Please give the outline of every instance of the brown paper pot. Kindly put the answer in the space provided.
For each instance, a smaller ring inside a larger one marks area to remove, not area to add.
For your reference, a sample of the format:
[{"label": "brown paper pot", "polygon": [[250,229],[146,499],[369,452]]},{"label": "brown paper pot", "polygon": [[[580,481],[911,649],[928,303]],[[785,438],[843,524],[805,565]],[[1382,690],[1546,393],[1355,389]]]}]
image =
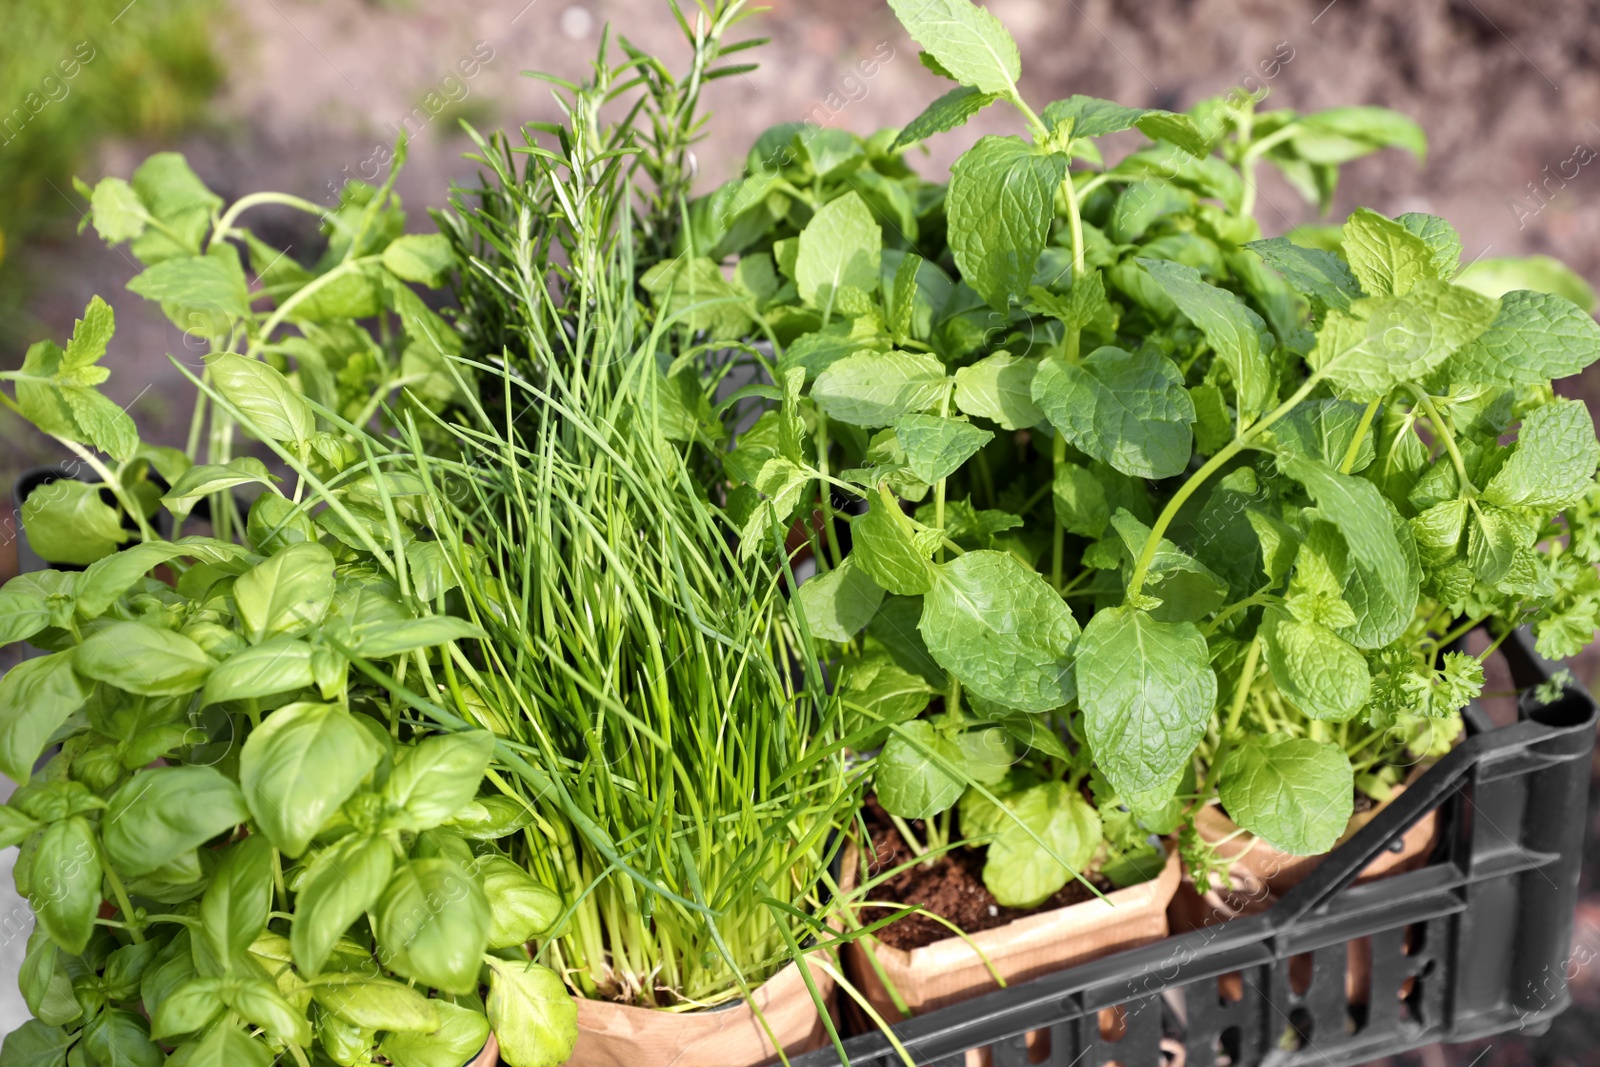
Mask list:
[{"label": "brown paper pot", "polygon": [[[778,1053],[749,1002],[738,1001],[720,1009],[678,1013],[578,998],[578,1040],[567,1067],[753,1067],[776,1059]],[[753,999],[787,1055],[792,1056],[820,1047],[827,1033],[797,964],[789,963],[756,991]],[[817,967],[810,963],[811,975],[825,1001],[832,995],[833,981]]]},{"label": "brown paper pot", "polygon": [[[1167,937],[1168,930],[1167,908],[1181,878],[1176,852],[1170,854],[1159,876],[1147,882],[1111,892],[1104,900],[1094,899],[1025,917],[969,936],[1009,985]],[[846,973],[876,1011],[891,1023],[903,1018],[866,954],[871,952],[913,1013],[919,1014],[999,989],[980,956],[962,939],[954,936],[908,951],[864,939],[844,946]],[[845,868],[851,871],[858,862],[853,844],[845,854]],[[985,1058],[969,1052],[968,1065],[985,1064]]]},{"label": "brown paper pot", "polygon": [[468,1063],[465,1067],[496,1067],[499,1063],[499,1047],[496,1037],[491,1033],[486,1044],[479,1054]]}]

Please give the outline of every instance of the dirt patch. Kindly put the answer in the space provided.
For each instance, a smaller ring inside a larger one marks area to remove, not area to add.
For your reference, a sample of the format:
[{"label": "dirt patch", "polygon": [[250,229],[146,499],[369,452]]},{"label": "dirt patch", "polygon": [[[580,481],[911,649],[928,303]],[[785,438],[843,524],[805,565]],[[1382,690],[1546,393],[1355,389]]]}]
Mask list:
[{"label": "dirt patch", "polygon": [[[1019,909],[1000,906],[983,883],[984,850],[959,848],[940,857],[929,866],[915,865],[876,887],[871,893],[872,899],[920,905],[950,921],[969,934],[1001,926],[1016,919],[1092,899],[1094,895],[1079,881],[1073,880],[1036,909]],[[870,869],[881,872],[908,862],[915,857],[875,798],[869,798],[863,810],[875,854]],[[877,938],[890,947],[909,951],[952,936],[947,927],[919,913],[900,920],[878,932]],[[869,908],[863,912],[864,921],[875,921],[892,913],[886,908]],[[1088,878],[1102,893],[1112,891],[1112,884],[1097,873]],[[913,830],[924,829],[921,820],[911,823]]]}]

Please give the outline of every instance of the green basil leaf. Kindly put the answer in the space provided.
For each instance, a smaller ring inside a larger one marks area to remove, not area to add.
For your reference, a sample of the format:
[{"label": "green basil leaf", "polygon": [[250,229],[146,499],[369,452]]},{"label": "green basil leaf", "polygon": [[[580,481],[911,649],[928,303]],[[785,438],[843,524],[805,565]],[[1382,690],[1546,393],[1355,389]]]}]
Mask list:
[{"label": "green basil leaf", "polygon": [[200,915],[203,932],[216,959],[230,961],[245,954],[257,937],[266,927],[271,906],[273,883],[271,846],[265,837],[253,834],[228,847],[201,900]]},{"label": "green basil leaf", "polygon": [[963,772],[966,759],[959,744],[924,721],[916,720],[895,726],[874,765],[874,785],[879,801],[890,814],[910,819],[929,818],[947,810],[959,800],[967,785]]},{"label": "green basil leaf", "polygon": [[382,254],[383,266],[402,280],[422,284],[435,289],[445,283],[456,266],[454,253],[449,240],[444,234],[406,235],[397,238],[386,246]]},{"label": "green basil leaf", "polygon": [[1033,399],[1055,427],[1076,447],[1123,473],[1142,478],[1168,478],[1184,471],[1192,451],[1195,410],[1178,368],[1168,357],[1149,349],[1133,354],[1110,346],[1097,349],[1077,365],[1047,358],[1033,382]]},{"label": "green basil leaf", "polygon": [[[383,837],[351,835],[317,854],[310,864],[296,898],[295,918],[290,930],[294,959],[302,974],[316,974],[322,969],[333,947],[355,921],[375,904],[393,874],[394,850]],[[359,1025],[362,1020],[345,1016]]]},{"label": "green basil leaf", "polygon": [[281,851],[292,858],[301,855],[325,823],[354,792],[383,755],[378,745],[343,705],[298,702],[274,711],[247,737],[240,755],[240,785],[257,827]]},{"label": "green basil leaf", "polygon": [[52,563],[79,566],[90,564],[114,551],[131,536],[131,532],[123,529],[117,510],[102,501],[100,486],[67,479],[59,479],[34,489],[21,506],[22,525],[30,546],[40,558]]},{"label": "green basil leaf", "polygon": [[560,896],[536,880],[520,865],[500,856],[486,856],[481,859],[478,866],[491,916],[488,942],[490,950],[516,947],[548,934],[563,914],[564,906]]},{"label": "green basil leaf", "polygon": [[445,858],[414,859],[397,868],[377,905],[375,930],[380,951],[387,956],[390,970],[446,992],[464,994],[476,991],[478,974],[487,947],[490,924],[489,907],[481,885],[455,863]]},{"label": "green basil leaf", "polygon": [[1076,664],[1078,688],[1088,739],[1098,764],[1120,796],[1142,793],[1172,785],[1210,724],[1218,689],[1205,640],[1193,623],[1162,623],[1129,606],[1098,611],[1079,637]]},{"label": "green basil leaf", "polygon": [[200,1041],[180,1046],[168,1061],[170,1067],[273,1067],[275,1058],[265,1045],[230,1024],[224,1024],[211,1028]]},{"label": "green basil leaf", "polygon": [[70,1033],[58,1026],[50,1026],[37,1019],[29,1019],[6,1035],[0,1047],[0,1063],[7,1067],[65,1067],[69,1048],[77,1041],[79,1034]]},{"label": "green basil leaf", "polygon": [[297,692],[313,683],[313,647],[303,640],[282,636],[245,649],[233,655],[214,668],[206,681],[202,697],[203,704],[264,697]]},{"label": "green basil leaf", "polygon": [[74,670],[74,651],[66,651],[22,661],[0,677],[0,706],[6,710],[0,717],[0,771],[20,785],[28,784],[35,764],[57,730],[84,705],[90,689]]},{"label": "green basil leaf", "polygon": [[183,696],[196,690],[204,683],[215,663],[197,644],[182,635],[147,624],[131,622],[117,622],[96,631],[76,649],[72,665],[82,675],[129,692],[145,696]]},{"label": "green basil leaf", "polygon": [[216,390],[239,414],[248,427],[275,441],[308,441],[315,432],[315,420],[311,407],[282,374],[261,361],[232,353],[222,353],[208,358],[207,367]]},{"label": "green basil leaf", "polygon": [[187,516],[197,502],[210,494],[224,491],[240,485],[259,484],[271,488],[273,478],[262,461],[253,457],[241,456],[233,459],[224,465],[196,465],[185,471],[162,498],[163,504],[180,518]]},{"label": "green basil leaf", "polygon": [[91,1067],[162,1067],[167,1057],[151,1039],[145,1018],[133,1012],[108,1008],[92,1019],[83,1031],[79,1046]]},{"label": "green basil leaf", "polygon": [[60,959],[60,951],[41,925],[36,925],[27,940],[26,951],[19,973],[19,988],[30,1011],[40,1022],[50,1027],[65,1026],[81,1019],[84,1012],[74,996],[72,977],[65,960]]},{"label": "green basil leaf", "polygon": [[251,644],[258,644],[268,638],[302,633],[318,624],[326,614],[335,594],[334,559],[330,551],[318,542],[308,541],[290,544],[252,569],[239,576],[234,585],[234,598]]},{"label": "green basil leaf", "polygon": [[556,1067],[570,1057],[577,1038],[577,1006],[556,973],[538,964],[522,961],[504,961],[492,958],[486,961],[491,969],[487,1007],[488,1020],[499,1041],[503,1058],[522,1067]]},{"label": "green basil leaf", "polygon": [[[950,247],[964,279],[995,311],[1005,311],[1012,297],[1023,295],[1030,285],[1054,217],[1054,195],[1066,172],[1065,156],[1043,152],[1018,137],[985,136],[958,159],[952,169],[947,198]],[[950,0],[965,6],[964,0]]]},{"label": "green basil leaf", "polygon": [[71,955],[81,955],[92,933],[101,900],[101,871],[93,829],[83,816],[74,816],[47,826],[41,833],[33,853],[28,899],[40,925],[58,946]]},{"label": "green basil leaf", "polygon": [[260,1028],[269,1036],[288,1044],[307,1046],[311,1044],[312,1036],[310,1024],[302,1010],[298,1010],[284,999],[272,982],[262,979],[242,981],[231,987],[225,987],[224,994],[230,1008],[242,1018]]},{"label": "green basil leaf", "polygon": [[322,1007],[361,1029],[371,1031],[382,1030],[394,1033],[434,1033],[441,1024],[442,1009],[449,1006],[447,1002],[430,1000],[416,990],[400,982],[351,973],[325,975],[311,989],[312,996]]},{"label": "green basil leaf", "polygon": [[373,659],[382,659],[420,649],[431,648],[456,640],[486,639],[487,635],[478,627],[462,619],[439,614],[416,619],[379,621],[369,626],[357,625],[352,628],[353,651],[360,656]]},{"label": "green basil leaf", "polygon": [[1328,851],[1343,834],[1353,810],[1354,778],[1349,760],[1337,744],[1278,734],[1241,737],[1223,766],[1218,784],[1219,798],[1234,822],[1282,851],[1295,855],[1313,855]]},{"label": "green basil leaf", "polygon": [[1074,699],[1075,691],[1069,648],[1080,631],[1068,606],[1040,575],[1007,552],[978,549],[932,569],[932,579],[918,627],[933,658],[977,696],[1005,706],[1033,712],[1052,710]]},{"label": "green basil leaf", "polygon": [[134,775],[111,798],[102,823],[102,834],[108,858],[123,874],[140,875],[154,871],[213,838],[245,821],[250,815],[237,786],[211,766],[175,766],[142,771]]},{"label": "green basil leaf", "polygon": [[414,830],[425,830],[439,825],[466,806],[476,796],[496,743],[494,735],[485,729],[429,737],[408,750],[395,767],[384,787],[384,798],[407,812]]},{"label": "green basil leaf", "polygon": [[430,1034],[398,1032],[387,1034],[379,1047],[379,1053],[397,1067],[457,1067],[473,1058],[485,1045],[490,1031],[489,1022],[483,1013],[444,1001],[433,1004],[439,1016],[439,1028]]}]

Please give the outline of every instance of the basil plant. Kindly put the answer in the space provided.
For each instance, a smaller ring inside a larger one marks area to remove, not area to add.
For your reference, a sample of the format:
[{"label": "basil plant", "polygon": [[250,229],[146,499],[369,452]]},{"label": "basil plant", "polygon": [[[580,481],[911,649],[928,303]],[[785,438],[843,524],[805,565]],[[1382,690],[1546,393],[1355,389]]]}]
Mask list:
[{"label": "basil plant", "polygon": [[[772,545],[774,523],[806,548],[818,571],[797,592],[813,637],[835,650],[845,702],[860,716],[857,748],[883,747],[874,768],[878,796],[915,852],[949,844],[953,809],[967,842],[990,844],[985,880],[1001,902],[1036,902],[1087,866],[1120,860],[1175,830],[1192,871],[1204,875],[1214,857],[1191,827],[1198,806],[1219,802],[1240,825],[1293,854],[1322,853],[1343,834],[1358,790],[1382,801],[1412,765],[1445,751],[1461,732],[1459,710],[1482,689],[1482,661],[1515,626],[1531,625],[1546,655],[1570,655],[1589,642],[1600,618],[1595,475],[1600,449],[1587,408],[1551,388],[1600,357],[1588,286],[1546,261],[1461,267],[1459,235],[1438,216],[1357,211],[1344,223],[1265,240],[1253,216],[1256,165],[1264,159],[1325,207],[1343,162],[1389,146],[1424,151],[1416,124],[1380,108],[1256,112],[1257,99],[1237,93],[1177,114],[1075,95],[1035,111],[1018,91],[1019,50],[998,19],[965,0],[892,3],[931,72],[956,83],[901,132],[862,138],[784,126],[762,135],[743,175],[696,204],[685,256],[646,280],[656,299],[704,334],[735,340],[755,381],[726,401],[730,512],[743,519],[746,552]],[[904,150],[996,103],[1012,108],[1027,136],[983,136],[956,160],[946,184],[921,180],[905,166]],[[1151,142],[1108,165],[1099,138],[1138,133]],[[1491,648],[1469,655],[1459,640],[1487,626]]]}]

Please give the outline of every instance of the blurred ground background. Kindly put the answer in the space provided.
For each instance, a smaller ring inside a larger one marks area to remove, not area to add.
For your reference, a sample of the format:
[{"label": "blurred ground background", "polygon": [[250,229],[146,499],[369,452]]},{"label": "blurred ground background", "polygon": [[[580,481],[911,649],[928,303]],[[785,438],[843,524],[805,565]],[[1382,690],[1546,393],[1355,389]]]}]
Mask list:
[{"label": "blurred ground background", "polygon": [[[182,335],[122,287],[136,273],[131,259],[76,231],[83,204],[70,179],[128,174],[148,152],[177,147],[224,198],[271,188],[326,202],[347,177],[375,178],[396,126],[420,107],[428,118],[399,183],[417,230],[429,227],[423,210],[444,204],[449,182],[472,177],[457,119],[487,128],[558,117],[546,87],[520,74],[530,68],[581,79],[607,21],[642,47],[675,57],[681,44],[664,0],[123,0],[0,0],[0,366],[15,367],[30,340],[65,339],[91,294],[103,294],[118,312],[110,391],[136,415],[148,439],[180,445],[190,401],[166,355],[182,351]],[[1424,164],[1392,151],[1348,166],[1334,214],[1365,204],[1389,214],[1419,209],[1447,216],[1463,233],[1467,258],[1546,252],[1600,283],[1600,2],[1584,0],[994,0],[990,5],[1022,44],[1024,94],[1040,102],[1079,91],[1140,105],[1180,108],[1238,85],[1271,91],[1264,108],[1380,103],[1410,113],[1427,129],[1432,149]],[[716,117],[698,155],[704,189],[733,175],[755,135],[772,123],[801,118],[863,132],[907,121],[944,88],[923,67],[881,0],[776,0],[738,36],[771,36],[758,71],[714,84],[708,98]],[[1402,1065],[1600,1065],[1600,968],[1574,965],[1576,1006],[1546,1036],[1421,1051],[1392,1061]],[[30,919],[0,871],[0,1031],[26,1017],[13,981]],[[46,440],[0,414],[0,485],[28,466],[58,459]],[[1298,199],[1265,170],[1260,217],[1270,235],[1313,217]],[[308,258],[318,239],[300,218],[255,215],[257,232]],[[1012,132],[997,108],[943,142],[927,168],[942,167],[980,132]],[[1579,911],[1580,960],[1600,953],[1600,895]],[[14,571],[14,522],[0,503],[0,580]],[[1565,388],[1600,403],[1600,375]],[[72,79],[61,79],[60,60],[87,55]],[[1587,885],[1600,886],[1600,847],[1593,848]]]}]

